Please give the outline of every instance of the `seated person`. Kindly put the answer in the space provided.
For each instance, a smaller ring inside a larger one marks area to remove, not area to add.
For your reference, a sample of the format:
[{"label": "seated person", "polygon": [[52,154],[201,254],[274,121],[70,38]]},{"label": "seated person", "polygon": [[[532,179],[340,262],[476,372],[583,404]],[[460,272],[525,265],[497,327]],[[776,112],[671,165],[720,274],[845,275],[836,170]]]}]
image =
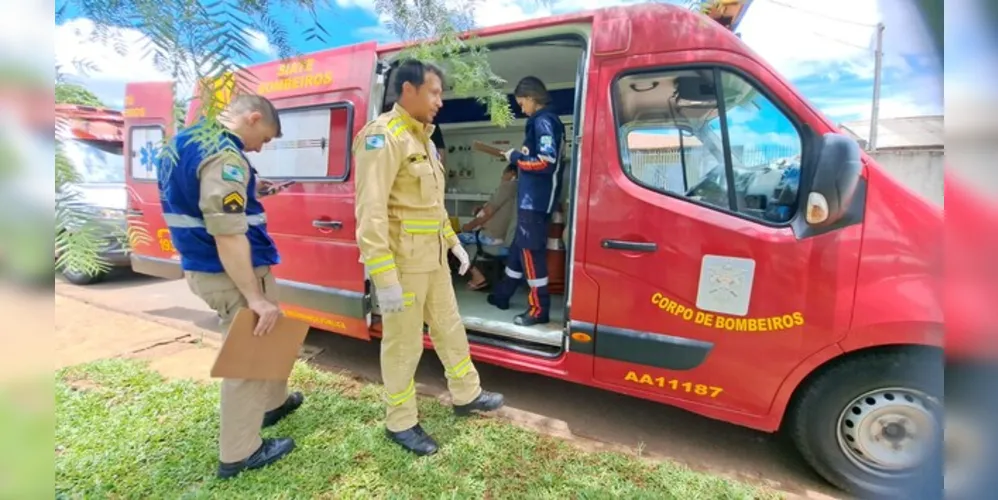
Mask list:
[{"label": "seated person", "polygon": [[[475,247],[477,239],[484,246],[505,246],[503,240],[507,233],[516,209],[517,177],[517,167],[510,163],[503,172],[501,183],[481,210],[476,210],[476,218],[462,227],[462,232],[457,235],[462,244]],[[483,289],[488,283],[481,270],[474,266],[470,269],[471,277],[468,286],[473,290]]]}]

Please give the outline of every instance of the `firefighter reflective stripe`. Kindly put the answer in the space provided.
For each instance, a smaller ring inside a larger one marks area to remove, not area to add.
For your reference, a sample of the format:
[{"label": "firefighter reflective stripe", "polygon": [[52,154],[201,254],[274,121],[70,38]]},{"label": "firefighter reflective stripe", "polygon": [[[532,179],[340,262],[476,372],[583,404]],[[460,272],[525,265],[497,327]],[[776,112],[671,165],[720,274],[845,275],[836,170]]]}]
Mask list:
[{"label": "firefighter reflective stripe", "polygon": [[414,305],[415,301],[415,293],[409,292],[405,292],[407,293],[403,293],[403,300],[404,306],[410,306]]},{"label": "firefighter reflective stripe", "polygon": [[413,379],[407,388],[401,392],[394,394],[387,394],[387,403],[393,406],[398,406],[403,404],[414,397],[416,393],[414,379]]},{"label": "firefighter reflective stripe", "polygon": [[457,379],[461,378],[468,373],[472,366],[472,359],[468,356],[452,368],[448,369],[445,374],[447,378],[452,379]]},{"label": "firefighter reflective stripe", "polygon": [[[203,219],[183,214],[178,214],[164,213],[163,217],[168,227],[179,228],[201,228],[205,227]],[[266,224],[266,213],[259,213],[261,214],[246,215],[247,224],[254,226]]]},{"label": "firefighter reflective stripe", "polygon": [[444,228],[443,234],[445,238],[449,238],[457,236],[456,235],[454,231],[452,226],[448,223]]},{"label": "firefighter reflective stripe", "polygon": [[441,223],[437,220],[402,220],[402,226],[403,230],[411,234],[430,234],[439,232]]},{"label": "firefighter reflective stripe", "polygon": [[392,255],[387,255],[385,256],[379,257],[368,260],[365,264],[367,267],[369,274],[373,276],[397,268]]},{"label": "firefighter reflective stripe", "polygon": [[407,124],[405,120],[401,117],[397,117],[389,121],[388,126],[389,131],[394,137],[398,137],[407,130]]},{"label": "firefighter reflective stripe", "polygon": [[549,284],[548,277],[536,279],[527,279],[528,286],[535,288],[543,286],[547,286]]},{"label": "firefighter reflective stripe", "polygon": [[523,277],[523,273],[521,272],[515,271],[511,269],[507,266],[505,269],[505,274],[511,278],[515,279],[519,279]]}]

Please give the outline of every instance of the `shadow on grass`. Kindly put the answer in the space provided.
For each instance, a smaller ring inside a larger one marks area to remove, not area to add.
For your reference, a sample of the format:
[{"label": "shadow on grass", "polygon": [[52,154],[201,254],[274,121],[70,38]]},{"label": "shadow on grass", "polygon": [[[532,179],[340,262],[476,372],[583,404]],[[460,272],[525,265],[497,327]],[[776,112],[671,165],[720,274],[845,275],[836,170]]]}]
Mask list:
[{"label": "shadow on grass", "polygon": [[136,360],[107,360],[60,370],[56,376],[56,494],[65,497],[240,498],[533,498],[604,498],[608,497],[693,499],[778,498],[777,494],[697,472],[673,463],[650,464],[620,453],[585,453],[550,437],[538,435],[497,420],[485,418],[459,419],[435,400],[421,399],[418,406],[425,429],[436,437],[442,448],[435,456],[416,458],[384,439],[383,431],[384,410],[379,386],[362,384],[349,378],[299,363],[292,374],[291,386],[306,393],[305,406],[277,426],[264,431],[264,436],[291,436],[299,447],[287,458],[263,470],[250,472],[228,481],[217,481],[213,475],[217,465],[218,385],[184,381],[166,381]]}]

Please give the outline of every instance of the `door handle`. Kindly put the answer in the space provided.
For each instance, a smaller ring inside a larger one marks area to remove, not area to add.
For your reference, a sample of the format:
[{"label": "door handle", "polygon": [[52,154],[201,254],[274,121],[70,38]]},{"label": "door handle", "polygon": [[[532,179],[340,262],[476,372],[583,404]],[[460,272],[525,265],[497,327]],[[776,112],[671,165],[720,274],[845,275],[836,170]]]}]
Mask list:
[{"label": "door handle", "polygon": [[313,220],[312,224],[314,228],[325,229],[341,229],[343,225],[341,221],[321,220]]},{"label": "door handle", "polygon": [[619,240],[605,239],[601,241],[603,248],[628,251],[651,252],[657,251],[657,244],[653,242],[643,242]]}]

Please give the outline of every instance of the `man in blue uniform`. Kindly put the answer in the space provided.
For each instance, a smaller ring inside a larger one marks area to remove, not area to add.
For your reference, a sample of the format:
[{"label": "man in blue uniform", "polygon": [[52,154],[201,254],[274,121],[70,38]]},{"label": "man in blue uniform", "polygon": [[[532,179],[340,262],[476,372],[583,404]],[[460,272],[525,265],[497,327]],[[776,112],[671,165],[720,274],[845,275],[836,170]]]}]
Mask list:
[{"label": "man in blue uniform", "polygon": [[565,129],[552,105],[550,96],[544,84],[537,77],[527,76],[520,81],[513,92],[519,106],[528,117],[523,147],[519,150],[509,149],[505,154],[507,160],[516,165],[519,170],[517,196],[518,216],[516,233],[506,263],[505,276],[488,299],[489,303],[503,310],[510,308],[509,302],[521,279],[525,278],[529,287],[528,310],[514,318],[515,324],[527,326],[549,322],[550,301],[546,260],[547,236],[550,218],[561,192],[561,154]]},{"label": "man in blue uniform", "polygon": [[[179,132],[173,140],[175,154],[163,153],[158,178],[164,220],[169,227],[173,244],[179,254],[189,289],[219,314],[223,336],[237,311],[246,306],[260,316],[254,334],[267,334],[281,314],[277,304],[275,279],[270,269],[280,261],[277,249],[267,232],[264,208],[259,201],[258,178],[243,152],[259,152],[264,144],[281,135],[281,124],[275,108],[266,98],[253,95],[238,95],[217,120],[224,128],[217,140],[205,143],[205,122],[199,122]],[[220,431],[220,463],[217,474],[221,478],[232,477],[247,469],[256,469],[277,461],[295,448],[291,438],[261,439],[260,429],[274,424],[302,405],[302,393],[287,394],[287,381],[245,380],[223,379],[221,386]]]}]

